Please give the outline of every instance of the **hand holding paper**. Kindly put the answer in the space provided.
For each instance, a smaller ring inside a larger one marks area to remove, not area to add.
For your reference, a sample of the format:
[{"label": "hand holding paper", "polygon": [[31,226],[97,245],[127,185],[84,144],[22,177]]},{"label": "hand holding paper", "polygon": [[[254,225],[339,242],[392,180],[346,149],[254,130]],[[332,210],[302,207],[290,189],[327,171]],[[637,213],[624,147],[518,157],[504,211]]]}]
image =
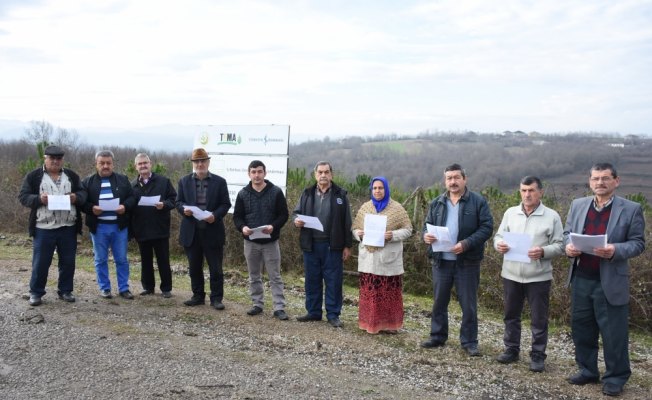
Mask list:
[{"label": "hand holding paper", "polygon": [[118,198],[113,198],[115,199],[105,200],[100,199],[98,204],[99,208],[103,211],[117,211],[120,206],[120,199]]},{"label": "hand holding paper", "polygon": [[595,249],[599,248],[603,248],[607,247],[607,235],[588,235],[572,233],[571,232],[570,237],[571,244],[575,247],[575,249],[584,253],[601,256],[602,258],[602,255],[596,253]]},{"label": "hand holding paper", "polygon": [[434,252],[451,252],[456,243],[452,242],[448,228],[444,226],[437,226],[426,224],[427,232],[432,234],[436,236],[437,240],[431,244],[432,250]]},{"label": "hand holding paper", "polygon": [[267,233],[264,233],[264,229],[268,226],[264,225],[259,227],[249,229],[254,232],[248,237],[253,240],[258,239],[271,238],[271,235]]},{"label": "hand holding paper", "polygon": [[387,222],[387,216],[382,215],[366,214],[364,221],[364,234],[362,243],[365,245],[377,247],[384,247],[385,239],[385,233]]},{"label": "hand holding paper", "polygon": [[305,215],[297,214],[297,218],[303,221],[304,222],[304,226],[303,227],[317,230],[323,232],[323,226],[317,217],[309,216]]},{"label": "hand holding paper", "polygon": [[184,210],[188,210],[192,212],[192,216],[201,221],[206,219],[210,217],[212,214],[212,212],[206,210],[202,210],[196,206],[194,206],[184,205]]},{"label": "hand holding paper", "polygon": [[160,202],[160,195],[156,195],[158,196],[142,196],[139,201],[138,204],[140,206],[156,206],[157,203]]},{"label": "hand holding paper", "polygon": [[504,255],[504,259],[507,260],[516,261],[530,264],[531,260],[528,254],[529,249],[532,245],[532,239],[529,235],[525,234],[510,232],[503,232],[503,238],[509,247],[509,250]]},{"label": "hand holding paper", "polygon": [[69,195],[47,195],[48,202],[46,207],[50,210],[60,210],[71,211],[71,199]]}]

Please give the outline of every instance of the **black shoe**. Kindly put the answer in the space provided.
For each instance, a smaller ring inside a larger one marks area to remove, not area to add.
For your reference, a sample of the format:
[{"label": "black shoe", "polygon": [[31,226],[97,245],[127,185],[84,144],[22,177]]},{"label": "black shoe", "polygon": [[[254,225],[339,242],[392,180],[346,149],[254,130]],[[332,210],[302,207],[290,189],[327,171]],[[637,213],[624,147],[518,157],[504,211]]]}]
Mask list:
[{"label": "black shoe", "polygon": [[189,299],[190,300],[184,301],[184,305],[189,306],[205,305],[205,299],[202,297],[198,297],[194,296]]},{"label": "black shoe", "polygon": [[305,315],[297,317],[296,320],[300,322],[319,321],[321,321],[321,316],[314,316],[309,314],[305,314]]},{"label": "black shoe", "polygon": [[503,364],[509,364],[515,362],[519,360],[519,352],[512,350],[508,349],[496,357],[496,361]]},{"label": "black shoe", "polygon": [[328,322],[332,327],[337,328],[341,328],[344,326],[338,317],[333,317],[335,318],[328,319]]},{"label": "black shoe", "polygon": [[280,320],[287,320],[290,318],[284,310],[278,310],[273,312],[274,317]]},{"label": "black shoe", "polygon": [[529,368],[531,372],[543,372],[545,369],[545,355],[539,352],[535,353],[531,353],[531,360]]},{"label": "black shoe", "polygon": [[263,309],[257,306],[253,306],[250,310],[247,311],[247,314],[251,316],[254,316],[262,313],[263,311]]},{"label": "black shoe", "polygon": [[76,301],[76,299],[72,293],[70,292],[64,292],[58,294],[59,298],[60,299],[66,302],[67,302],[71,303]]},{"label": "black shoe", "polygon": [[163,298],[171,298],[172,296],[171,292],[169,291],[163,291],[161,295],[162,295]]},{"label": "black shoe", "polygon": [[541,360],[531,360],[530,364],[529,369],[532,372],[543,372],[545,369],[545,363],[543,359],[539,359]]},{"label": "black shoe", "polygon": [[112,297],[111,291],[109,290],[101,290],[100,293],[100,297],[107,299],[111,299]]},{"label": "black shoe", "polygon": [[602,393],[608,396],[619,396],[621,393],[622,395],[623,387],[618,385],[607,382],[603,384]]},{"label": "black shoe", "polygon": [[141,296],[145,296],[154,294],[154,290],[146,289],[142,291],[141,291],[139,295]]},{"label": "black shoe", "polygon": [[465,352],[471,357],[479,357],[481,354],[477,346],[478,345],[469,345],[471,346],[464,347]]},{"label": "black shoe", "polygon": [[[220,301],[211,301],[211,306],[217,310],[224,310],[225,308],[224,304]],[[261,311],[262,313],[262,310]]]},{"label": "black shoe", "polygon": [[444,346],[444,342],[441,341],[433,338],[432,338],[425,341],[421,342],[420,347],[425,348],[434,348]]},{"label": "black shoe", "polygon": [[34,294],[30,294],[29,301],[29,305],[32,306],[38,306],[42,304],[41,296],[36,295]]},{"label": "black shoe", "polygon": [[118,295],[124,299],[131,300],[135,299],[134,298],[133,294],[128,290],[121,292]]},{"label": "black shoe", "polygon": [[568,382],[574,385],[585,385],[591,383],[598,383],[599,381],[599,377],[587,377],[585,376],[580,372],[577,373],[567,378]]}]

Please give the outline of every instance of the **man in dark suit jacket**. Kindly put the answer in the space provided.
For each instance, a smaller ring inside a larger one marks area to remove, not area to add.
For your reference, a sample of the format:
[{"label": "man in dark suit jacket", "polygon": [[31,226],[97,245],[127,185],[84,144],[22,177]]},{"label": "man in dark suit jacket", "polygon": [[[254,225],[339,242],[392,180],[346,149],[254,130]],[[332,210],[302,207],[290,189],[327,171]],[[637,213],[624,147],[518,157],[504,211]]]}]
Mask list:
[{"label": "man in dark suit jacket", "polygon": [[[210,298],[211,306],[218,310],[223,310],[223,289],[224,277],[222,268],[223,254],[223,248],[225,241],[225,230],[223,219],[231,206],[227,185],[225,179],[209,172],[210,158],[203,148],[193,150],[191,158],[194,172],[181,178],[178,184],[176,208],[182,217],[179,239],[180,243],[184,248],[189,262],[189,272],[193,294],[192,298],[183,303],[188,306],[204,305],[205,297],[203,266],[203,260],[205,256],[209,269],[210,279]],[[194,214],[200,210],[211,212],[208,216],[198,219]],[[193,206],[199,209],[192,210],[187,207]]]},{"label": "man in dark suit jacket", "polygon": [[[599,335],[602,335],[606,371],[602,378],[604,395],[618,396],[631,374],[628,347],[628,323],[630,288],[629,275],[629,259],[642,254],[645,246],[645,222],[641,206],[636,203],[614,195],[620,180],[615,169],[610,163],[600,163],[591,167],[589,184],[594,196],[577,199],[572,202],[564,231],[565,254],[572,258],[568,281],[572,288],[572,334],[579,371],[567,379],[572,384],[580,385],[599,382],[598,357]],[[574,246],[570,237],[571,233],[591,235],[607,235],[607,246],[583,251]]]},{"label": "man in dark suit jacket", "polygon": [[[171,221],[171,211],[176,207],[176,192],[170,180],[166,177],[153,172],[149,155],[140,152],[135,158],[134,164],[139,174],[132,182],[135,199],[139,204],[133,209],[130,228],[132,233],[138,244],[141,257],[141,282],[143,289],[141,296],[155,294],[155,279],[153,258],[155,253],[160,277],[160,288],[163,298],[171,298],[172,282],[172,275],[169,258],[169,241]],[[141,197],[159,196],[159,200],[152,206],[140,205]]]}]

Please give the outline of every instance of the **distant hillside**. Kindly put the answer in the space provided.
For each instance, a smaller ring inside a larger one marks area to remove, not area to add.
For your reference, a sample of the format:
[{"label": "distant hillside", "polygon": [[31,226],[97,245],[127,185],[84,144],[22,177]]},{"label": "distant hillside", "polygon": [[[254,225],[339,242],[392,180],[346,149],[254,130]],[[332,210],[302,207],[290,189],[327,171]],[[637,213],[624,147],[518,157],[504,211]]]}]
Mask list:
[{"label": "distant hillside", "polygon": [[588,190],[588,172],[591,165],[597,162],[610,162],[615,165],[622,177],[619,194],[641,193],[652,200],[652,139],[630,136],[626,138],[615,136],[567,135],[480,135],[472,133],[461,135],[422,135],[418,138],[383,140],[372,140],[355,137],[334,141],[326,139],[290,146],[290,168],[305,168],[308,175],[317,160],[327,160],[332,162],[336,174],[344,174],[349,180],[360,174],[386,176],[392,186],[411,191],[418,186],[429,187],[442,181],[442,172],[445,166],[455,162],[460,163],[467,171],[470,187],[477,189],[492,185],[506,192],[516,190],[519,180],[526,175],[536,175],[543,179],[557,194],[580,195]]}]

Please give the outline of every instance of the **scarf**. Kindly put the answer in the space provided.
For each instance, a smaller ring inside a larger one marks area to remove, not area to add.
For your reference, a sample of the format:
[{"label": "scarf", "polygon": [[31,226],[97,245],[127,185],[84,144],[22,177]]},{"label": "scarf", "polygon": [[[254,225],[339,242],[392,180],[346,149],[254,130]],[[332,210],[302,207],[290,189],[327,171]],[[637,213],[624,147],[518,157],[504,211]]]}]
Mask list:
[{"label": "scarf", "polygon": [[[388,182],[386,178],[382,176],[379,176],[372,179],[369,187],[371,200],[373,203],[377,212],[380,213],[388,204],[390,200],[390,188]],[[373,185],[375,181],[382,181],[385,191],[384,198],[379,201],[374,198],[373,193]]]}]

